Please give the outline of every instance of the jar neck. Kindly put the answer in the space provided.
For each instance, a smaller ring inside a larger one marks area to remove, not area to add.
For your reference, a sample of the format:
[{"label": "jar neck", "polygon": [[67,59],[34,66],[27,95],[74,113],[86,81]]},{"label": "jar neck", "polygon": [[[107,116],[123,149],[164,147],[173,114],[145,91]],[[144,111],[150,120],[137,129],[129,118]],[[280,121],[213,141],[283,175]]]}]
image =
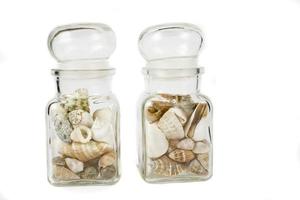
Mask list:
[{"label": "jar neck", "polygon": [[145,68],[144,70],[145,78],[146,92],[153,93],[179,94],[180,95],[199,93],[200,89],[200,76],[203,71],[203,68],[181,69],[149,69]]},{"label": "jar neck", "polygon": [[93,71],[95,70],[87,71],[78,71],[74,70],[62,73],[61,71],[59,72],[54,70],[55,82],[56,82],[57,94],[58,96],[62,95],[71,94],[76,90],[82,88],[87,89],[90,96],[91,95],[108,95],[111,93],[112,83],[112,73],[104,73],[106,74],[97,73],[100,71]]}]

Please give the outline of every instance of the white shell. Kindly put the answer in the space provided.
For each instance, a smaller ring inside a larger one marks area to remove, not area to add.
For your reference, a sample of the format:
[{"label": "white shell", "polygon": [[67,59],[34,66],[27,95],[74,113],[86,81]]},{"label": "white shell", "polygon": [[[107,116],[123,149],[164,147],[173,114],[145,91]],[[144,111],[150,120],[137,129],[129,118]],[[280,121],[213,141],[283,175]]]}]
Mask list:
[{"label": "white shell", "polygon": [[82,143],[86,143],[90,141],[92,137],[92,132],[89,128],[85,126],[79,125],[78,127],[74,128],[74,129],[71,134],[71,136],[70,136],[73,141]]},{"label": "white shell", "polygon": [[194,141],[192,139],[188,138],[182,140],[178,143],[177,144],[177,148],[187,150],[193,150],[195,145]]},{"label": "white shell", "polygon": [[209,128],[209,123],[210,125],[209,121],[210,121],[208,116],[206,117],[201,119],[197,125],[195,129],[194,134],[192,138],[195,141],[199,141],[210,137]]},{"label": "white shell", "polygon": [[167,152],[169,146],[168,141],[165,136],[163,132],[158,128],[156,123],[154,123],[147,126],[146,140],[147,148],[147,155],[151,158],[157,158],[161,156]]},{"label": "white shell", "polygon": [[97,118],[96,118],[92,127],[92,138],[96,141],[101,142],[105,142],[113,146],[114,144],[114,132],[112,124],[105,120],[106,121],[102,121]]},{"label": "white shell", "polygon": [[193,152],[197,154],[202,153],[200,154],[207,153],[208,153],[210,148],[209,145],[209,143],[205,140],[201,141],[195,143],[195,148],[194,146]]},{"label": "white shell", "polygon": [[93,119],[96,120],[96,118],[97,118],[102,121],[103,120],[108,121],[112,121],[112,118],[113,114],[111,109],[109,108],[103,108],[101,109],[97,109],[93,114]]},{"label": "white shell", "polygon": [[74,172],[75,173],[77,173],[83,171],[84,167],[84,164],[80,161],[76,159],[68,158],[65,159],[66,164],[70,170]]},{"label": "white shell", "polygon": [[160,119],[157,125],[166,136],[169,139],[180,139],[184,137],[184,132],[183,127],[181,123],[174,112],[173,109],[169,109]]},{"label": "white shell", "polygon": [[175,108],[170,108],[171,111],[173,111],[183,126],[187,121],[187,117],[184,111],[181,109],[177,107],[173,107]]}]

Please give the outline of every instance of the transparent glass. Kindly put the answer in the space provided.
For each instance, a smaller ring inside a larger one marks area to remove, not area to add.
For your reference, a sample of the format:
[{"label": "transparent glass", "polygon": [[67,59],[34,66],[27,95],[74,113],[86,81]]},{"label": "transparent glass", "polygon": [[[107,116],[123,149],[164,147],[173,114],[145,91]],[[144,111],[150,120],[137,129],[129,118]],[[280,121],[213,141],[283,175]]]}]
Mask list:
[{"label": "transparent glass", "polygon": [[[152,69],[148,69],[145,77],[146,85],[146,90],[143,94],[140,99],[138,111],[138,119],[139,123],[138,130],[138,148],[139,158],[138,167],[142,176],[145,181],[154,183],[157,182],[181,182],[206,180],[212,176],[212,105],[209,99],[199,92],[199,76],[190,74],[189,76],[171,77],[178,72],[178,70],[156,70],[155,74]],[[157,77],[157,71],[164,75],[164,77]],[[194,68],[195,75],[199,70]],[[166,78],[165,74],[171,75]]]},{"label": "transparent glass", "polygon": [[[118,181],[120,176],[119,161],[120,153],[119,148],[120,144],[119,139],[119,106],[117,100],[110,90],[110,83],[111,79],[110,70],[74,71],[69,71],[53,70],[56,81],[58,91],[56,97],[49,102],[46,109],[48,164],[48,179],[50,183],[57,186],[70,185],[105,184],[112,184]],[[94,77],[98,75],[101,77]]]}]

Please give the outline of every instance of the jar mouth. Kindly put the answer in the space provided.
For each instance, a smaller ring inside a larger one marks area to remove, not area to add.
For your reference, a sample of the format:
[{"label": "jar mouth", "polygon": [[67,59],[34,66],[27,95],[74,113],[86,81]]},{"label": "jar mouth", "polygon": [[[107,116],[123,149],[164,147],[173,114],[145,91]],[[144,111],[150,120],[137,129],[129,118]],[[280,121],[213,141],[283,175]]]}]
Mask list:
[{"label": "jar mouth", "polygon": [[203,67],[191,68],[148,68],[146,67],[142,69],[143,74],[146,76],[148,76],[160,78],[176,78],[191,77],[198,76],[204,73],[204,69]]},{"label": "jar mouth", "polygon": [[115,74],[115,69],[113,68],[108,68],[104,69],[52,69],[51,72],[53,76],[58,77],[68,78],[77,79],[91,79],[104,77],[109,76],[111,76]]}]

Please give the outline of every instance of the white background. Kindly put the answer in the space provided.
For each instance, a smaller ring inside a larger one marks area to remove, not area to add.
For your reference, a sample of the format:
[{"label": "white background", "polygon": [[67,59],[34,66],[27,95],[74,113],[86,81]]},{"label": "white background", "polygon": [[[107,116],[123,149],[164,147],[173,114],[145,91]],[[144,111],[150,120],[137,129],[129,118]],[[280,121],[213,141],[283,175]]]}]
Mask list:
[{"label": "white background", "polygon": [[[299,199],[300,169],[300,0],[191,0],[179,1],[173,0],[129,1],[101,1],[25,0],[0,0],[0,7],[0,178],[0,200],[35,199],[103,199],[198,199],[202,200],[217,199],[273,199]],[[55,94],[54,82],[49,70],[57,65],[48,52],[46,42],[48,34],[55,26],[75,22],[102,22],[110,25],[117,34],[117,48],[111,59],[112,65],[118,69],[114,79],[114,93],[119,97],[121,108],[122,176],[120,182],[112,186],[57,188],[48,184],[46,177],[46,159],[44,109],[46,104]],[[140,177],[135,166],[136,156],[136,102],[144,87],[141,69],[145,63],[137,49],[138,34],[146,27],[160,23],[177,21],[194,23],[201,27],[205,35],[205,43],[198,62],[207,69],[202,82],[203,93],[211,97],[215,107],[214,130],[214,176],[209,181],[197,183],[159,184],[147,184]]]}]

